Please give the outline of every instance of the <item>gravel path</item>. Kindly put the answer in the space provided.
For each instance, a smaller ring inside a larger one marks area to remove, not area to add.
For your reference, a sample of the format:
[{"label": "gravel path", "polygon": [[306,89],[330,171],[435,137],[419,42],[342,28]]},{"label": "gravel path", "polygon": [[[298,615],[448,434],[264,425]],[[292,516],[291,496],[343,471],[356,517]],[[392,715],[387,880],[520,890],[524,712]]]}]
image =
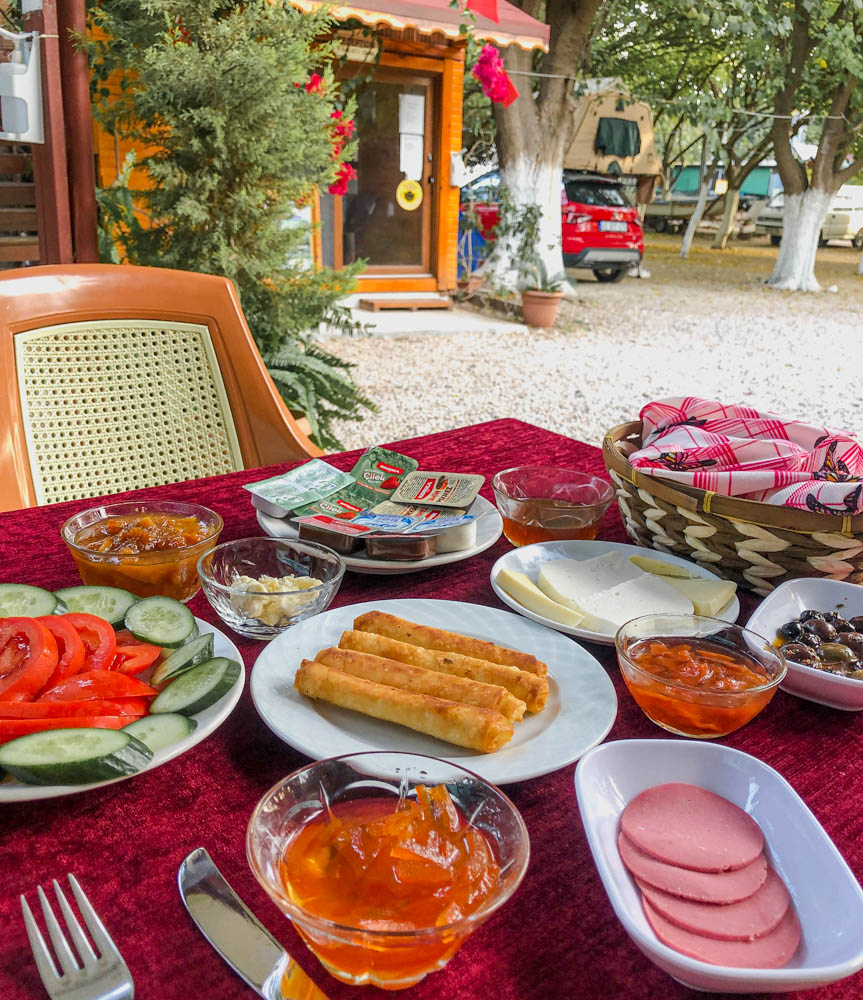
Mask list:
[{"label": "gravel path", "polygon": [[678,238],[652,236],[645,259],[651,278],[606,285],[580,280],[577,301],[563,305],[556,330],[517,334],[472,334],[455,337],[329,339],[325,346],[357,365],[353,376],[380,408],[361,423],[344,425],[339,429],[346,448],[365,446],[502,417],[514,417],[596,444],[609,427],[637,416],[641,406],[652,399],[675,395],[698,395],[745,403],[814,422],[863,431],[863,278],[854,276],[857,254],[849,247],[835,246],[819,251],[816,272],[823,285],[838,284],[838,292],[809,295],[773,292],[762,286],[776,252],[764,245],[742,244],[724,255],[697,244],[689,261],[677,258]]}]

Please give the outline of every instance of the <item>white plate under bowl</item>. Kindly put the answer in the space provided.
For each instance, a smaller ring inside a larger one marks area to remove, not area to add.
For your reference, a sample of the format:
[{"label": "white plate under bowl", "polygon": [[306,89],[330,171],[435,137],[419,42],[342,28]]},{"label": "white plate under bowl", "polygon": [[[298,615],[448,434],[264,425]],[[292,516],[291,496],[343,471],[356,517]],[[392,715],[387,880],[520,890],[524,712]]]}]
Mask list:
[{"label": "white plate under bowl", "polygon": [[[484,515],[477,520],[477,541],[470,548],[454,552],[437,554],[421,560],[407,561],[369,559],[364,553],[342,556],[348,570],[359,573],[379,575],[394,575],[411,573],[465,560],[482,552],[494,544],[501,536],[503,525],[500,514],[492,503],[480,496],[476,501],[476,513]],[[297,537],[297,529],[289,519],[274,518],[256,509],[257,520],[265,533],[273,537],[293,539]]]},{"label": "white plate under bowl", "polygon": [[[328,610],[289,629],[267,645],[252,669],[250,688],[255,707],[268,727],[285,742],[314,759],[372,750],[399,750],[443,758],[475,772],[494,784],[512,783],[546,774],[570,764],[606,736],[616,718],[617,702],[614,687],[602,666],[583,648],[556,633],[504,611],[467,603],[437,600],[405,599],[356,604]],[[546,709],[515,724],[514,738],[496,753],[485,754],[450,744],[411,730],[301,695],[292,684],[302,658],[313,659],[322,648],[337,646],[343,630],[350,629],[356,616],[374,610],[398,616],[410,621],[493,641],[503,646],[531,653],[547,664],[550,692]]]},{"label": "white plate under bowl", "polygon": [[[243,689],[245,678],[241,655],[232,641],[221,631],[202,619],[195,618],[200,634],[214,633],[214,655],[236,660],[241,666],[240,677],[230,690],[216,703],[193,717],[198,725],[188,737],[155,753],[149,765],[140,772],[106,781],[77,785],[30,785],[8,779],[0,784],[0,804],[54,798],[74,794],[137,777],[181,755],[208,737],[229,715],[239,699]],[[145,672],[141,679],[145,679],[149,676]]]},{"label": "white plate under bowl", "polygon": [[[491,586],[499,599],[525,617],[568,635],[603,645],[614,645],[614,633],[600,633],[583,628],[567,626],[535,613],[521,604],[498,585],[497,577],[502,569],[524,573],[535,583],[541,566],[548,561],[564,558],[582,560],[593,558],[611,551],[618,551],[628,558],[637,554],[685,568],[693,576],[705,579],[718,580],[722,578],[690,561],[668,553],[624,543],[596,540],[566,540],[562,541],[542,542],[516,548],[500,557],[492,568],[490,576]],[[735,595],[719,612],[715,617],[726,622],[736,622],[740,609],[739,601]]]},{"label": "white plate under bowl", "polygon": [[[824,578],[801,578],[787,581],[771,592],[760,604],[747,623],[747,628],[773,642],[781,625],[798,617],[803,610],[835,611],[844,617],[863,616],[863,586]],[[791,694],[831,707],[848,711],[863,711],[863,680],[845,677],[793,662],[789,658],[787,674],[780,687]]]},{"label": "white plate under bowl", "polygon": [[[575,771],[575,789],[584,828],[601,880],[615,913],[636,946],[661,969],[692,989],[722,993],[775,993],[806,989],[839,980],[863,968],[863,891],[829,836],[794,789],[780,774],[756,758],[720,744],[663,740],[630,740],[607,743],[585,755]],[[730,800],[751,815],[764,832],[766,855],[789,889],[802,929],[801,945],[787,965],[779,969],[747,969],[712,965],[686,956],[660,942],[646,920],[636,884],[621,861],[617,846],[620,816],[627,804],[643,790],[669,781],[698,785]]]}]

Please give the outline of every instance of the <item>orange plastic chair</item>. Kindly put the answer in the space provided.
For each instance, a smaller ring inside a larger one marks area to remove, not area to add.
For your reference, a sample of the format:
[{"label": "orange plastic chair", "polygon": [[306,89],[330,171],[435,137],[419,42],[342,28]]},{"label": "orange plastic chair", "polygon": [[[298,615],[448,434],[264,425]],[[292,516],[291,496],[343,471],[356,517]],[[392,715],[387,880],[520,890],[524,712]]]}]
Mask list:
[{"label": "orange plastic chair", "polygon": [[0,280],[0,511],[145,487],[312,457],[321,454],[283,402],[258,353],[231,282],[222,277],[157,268],[94,264],[37,267],[8,271]]}]

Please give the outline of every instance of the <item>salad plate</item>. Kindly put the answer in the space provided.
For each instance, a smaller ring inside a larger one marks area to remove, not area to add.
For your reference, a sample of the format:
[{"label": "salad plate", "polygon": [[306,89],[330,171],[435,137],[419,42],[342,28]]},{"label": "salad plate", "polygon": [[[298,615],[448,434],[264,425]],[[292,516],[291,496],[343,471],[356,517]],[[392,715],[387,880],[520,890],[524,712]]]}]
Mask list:
[{"label": "salad plate", "polygon": [[[240,677],[225,695],[210,707],[193,716],[197,724],[195,729],[185,738],[156,752],[148,765],[139,772],[104,781],[85,784],[63,785],[39,785],[22,783],[8,777],[0,783],[0,804],[47,799],[75,794],[121,781],[132,779],[162,765],[186,752],[204,740],[222,724],[237,704],[243,689],[245,675],[242,658],[235,644],[221,631],[202,619],[194,618],[200,635],[212,633],[214,637],[214,656],[227,658],[237,661],[241,666]],[[145,679],[148,673],[141,675]]]},{"label": "salad plate", "polygon": [[[371,750],[400,750],[442,758],[469,769],[496,784],[506,784],[550,773],[570,764],[606,737],[617,715],[617,700],[613,684],[601,664],[591,654],[560,634],[505,611],[463,602],[423,599],[400,599],[355,604],[331,609],[284,632],[266,647],[252,668],[250,688],[255,707],[266,725],[284,742],[314,759]],[[292,682],[303,658],[314,659],[319,650],[337,645],[343,631],[351,629],[355,618],[368,611],[380,611],[418,623],[483,639],[532,654],[547,664],[550,693],[546,708],[516,724],[513,739],[498,751],[484,754],[399,726],[300,695]]]},{"label": "salad plate", "polygon": [[[535,582],[540,569],[544,563],[557,559],[587,560],[616,550],[627,558],[638,554],[686,569],[694,579],[719,580],[723,578],[690,561],[669,553],[625,543],[596,540],[563,540],[565,541],[542,542],[516,548],[500,557],[492,567],[490,578],[492,588],[501,601],[524,617],[565,634],[602,645],[614,645],[614,633],[602,633],[583,628],[565,625],[531,611],[506,592],[496,581],[500,571],[504,569],[525,574]],[[735,622],[740,612],[739,599],[735,595],[714,617],[727,622]]]},{"label": "salad plate", "polygon": [[[503,528],[503,522],[495,506],[483,497],[478,495],[475,502],[475,511],[479,516],[477,522],[477,540],[473,546],[459,551],[437,554],[421,560],[406,561],[369,559],[364,553],[342,556],[348,569],[358,573],[381,575],[394,575],[411,573],[463,561],[486,550],[500,538]],[[257,520],[263,530],[271,537],[293,539],[298,536],[296,527],[287,519],[272,517],[256,509]]]}]

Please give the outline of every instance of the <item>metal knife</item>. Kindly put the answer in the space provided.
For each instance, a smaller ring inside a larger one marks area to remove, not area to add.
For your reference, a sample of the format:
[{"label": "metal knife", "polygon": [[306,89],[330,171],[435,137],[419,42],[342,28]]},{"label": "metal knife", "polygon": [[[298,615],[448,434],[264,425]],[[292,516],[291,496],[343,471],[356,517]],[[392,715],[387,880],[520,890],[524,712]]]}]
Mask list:
[{"label": "metal knife", "polygon": [[329,1000],[326,996],[248,909],[226,881],[205,849],[201,847],[189,854],[180,865],[177,878],[179,891],[189,915],[215,950],[248,985],[265,1000]]}]

